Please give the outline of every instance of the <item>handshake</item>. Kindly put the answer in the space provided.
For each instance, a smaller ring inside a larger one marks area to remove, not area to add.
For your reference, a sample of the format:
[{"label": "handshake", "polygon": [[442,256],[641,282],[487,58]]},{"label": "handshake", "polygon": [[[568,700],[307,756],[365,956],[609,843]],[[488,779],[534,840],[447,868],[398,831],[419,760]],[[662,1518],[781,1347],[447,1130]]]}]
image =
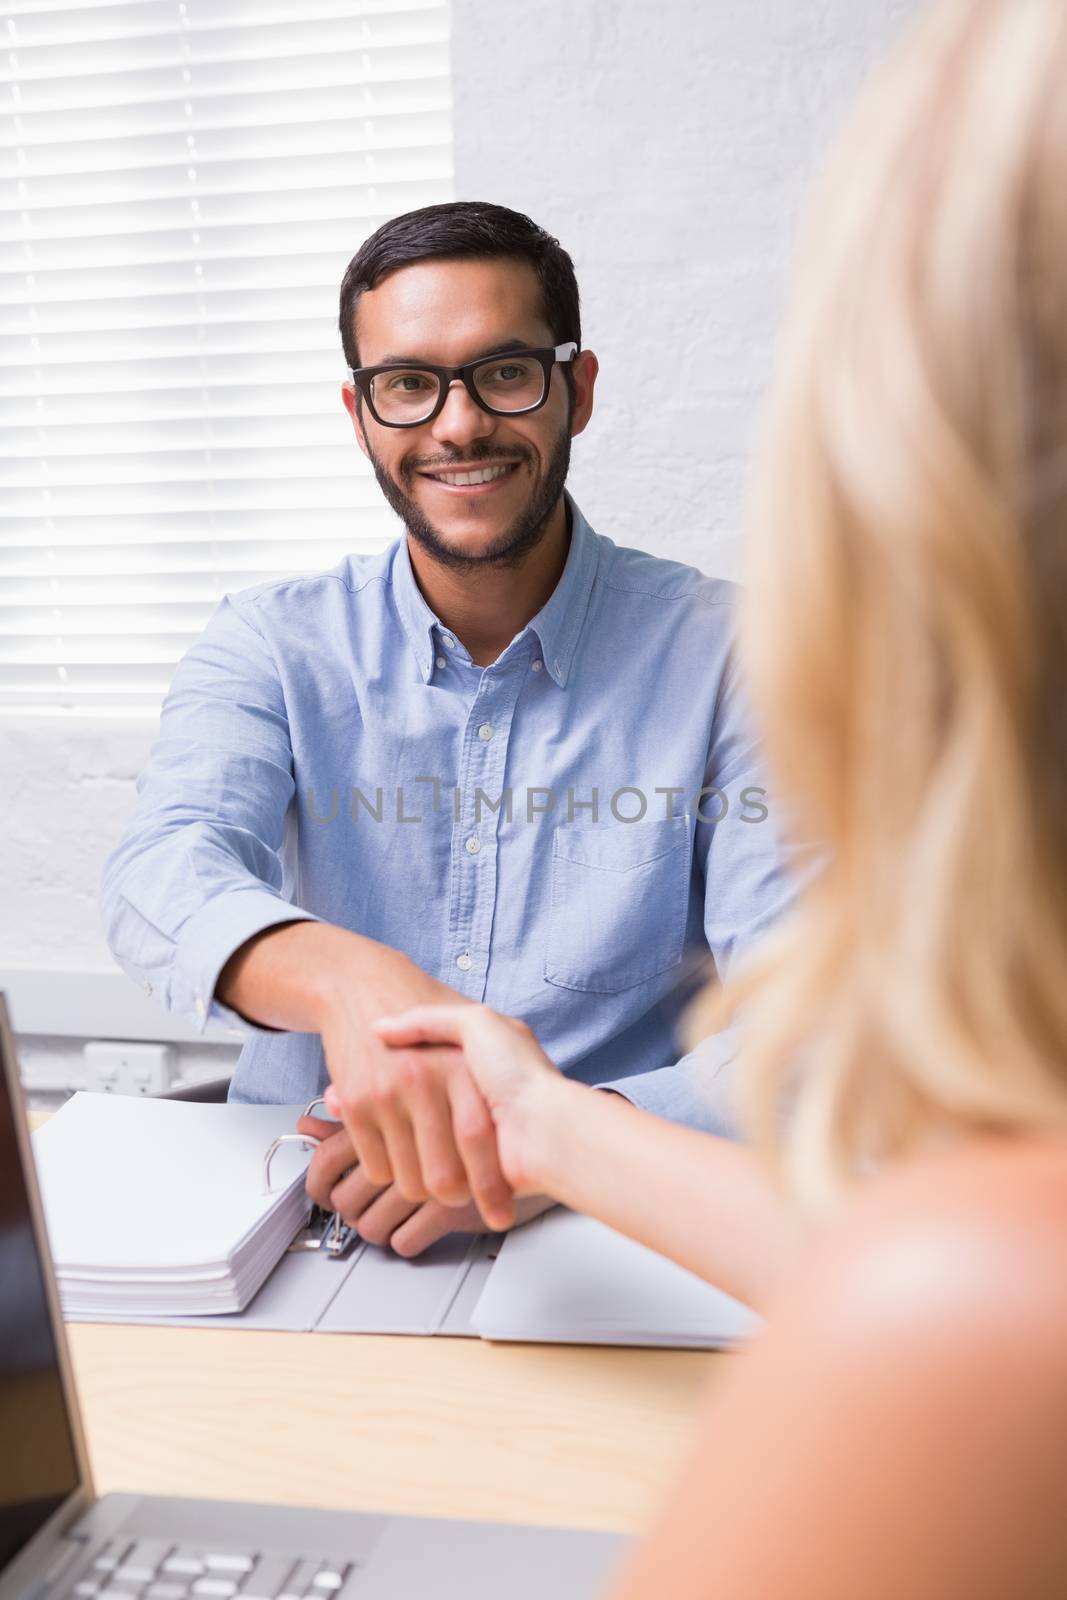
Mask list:
[{"label": "handshake", "polygon": [[331,1083],[325,1094],[327,1108],[338,1121],[304,1116],[296,1129],[321,1141],[308,1169],[307,1190],[319,1205],[337,1212],[367,1240],[413,1257],[449,1232],[501,1230],[531,1219],[554,1203],[541,1189],[554,1125],[566,1114],[571,1095],[588,1092],[559,1075],[526,1025],[466,1000],[391,950],[387,978],[368,1005],[369,985],[326,985],[318,1022]]}]

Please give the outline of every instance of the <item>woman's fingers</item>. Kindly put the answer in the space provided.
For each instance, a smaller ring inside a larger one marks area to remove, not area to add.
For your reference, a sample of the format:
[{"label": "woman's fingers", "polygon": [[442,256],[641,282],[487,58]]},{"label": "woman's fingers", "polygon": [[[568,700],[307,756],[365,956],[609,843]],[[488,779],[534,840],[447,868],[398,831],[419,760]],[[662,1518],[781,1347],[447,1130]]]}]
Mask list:
[{"label": "woman's fingers", "polygon": [[473,1006],[443,1005],[416,1006],[394,1016],[378,1018],[372,1025],[376,1034],[392,1047],[430,1043],[449,1043],[462,1046],[467,1042],[473,1022],[481,1008]]}]

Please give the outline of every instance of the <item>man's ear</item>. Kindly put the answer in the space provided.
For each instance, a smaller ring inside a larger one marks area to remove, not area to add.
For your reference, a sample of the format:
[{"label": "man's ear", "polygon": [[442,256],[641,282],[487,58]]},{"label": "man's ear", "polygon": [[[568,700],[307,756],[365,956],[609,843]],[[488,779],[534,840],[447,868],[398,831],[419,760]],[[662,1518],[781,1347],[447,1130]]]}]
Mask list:
[{"label": "man's ear", "polygon": [[359,446],[364,455],[370,459],[370,452],[368,448],[361,411],[360,399],[354,385],[347,382],[342,385],[341,393],[343,405],[350,417]]},{"label": "man's ear", "polygon": [[597,357],[591,350],[583,350],[573,361],[571,368],[574,384],[574,401],[571,420],[571,436],[576,436],[584,430],[592,415],[595,384],[599,369]]}]

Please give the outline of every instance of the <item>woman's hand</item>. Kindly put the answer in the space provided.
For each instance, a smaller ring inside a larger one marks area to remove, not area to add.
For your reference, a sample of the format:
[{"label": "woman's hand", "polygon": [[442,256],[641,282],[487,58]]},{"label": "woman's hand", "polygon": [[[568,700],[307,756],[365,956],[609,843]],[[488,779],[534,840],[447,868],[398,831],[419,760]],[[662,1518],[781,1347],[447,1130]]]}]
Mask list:
[{"label": "woman's hand", "polygon": [[525,1024],[480,1005],[419,1005],[395,1016],[379,1018],[372,1026],[384,1044],[396,1049],[423,1048],[441,1065],[461,1055],[489,1110],[496,1132],[499,1159],[504,1178],[516,1194],[538,1194],[545,1150],[550,1148],[575,1086],[562,1077]]}]

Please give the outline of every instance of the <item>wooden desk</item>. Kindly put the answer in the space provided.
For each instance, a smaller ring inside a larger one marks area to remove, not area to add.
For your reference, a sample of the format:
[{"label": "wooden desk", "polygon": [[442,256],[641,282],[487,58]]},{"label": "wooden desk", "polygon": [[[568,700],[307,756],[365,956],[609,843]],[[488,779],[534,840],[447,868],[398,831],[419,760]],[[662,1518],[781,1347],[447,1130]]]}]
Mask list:
[{"label": "wooden desk", "polygon": [[647,1526],[683,1457],[705,1383],[719,1357],[694,1352],[495,1345],[478,1340],[296,1334],[82,1324],[68,1330],[97,1491],[130,1490],[591,1527],[637,1533]]},{"label": "wooden desk", "polygon": [[97,1493],[119,1490],[286,1502],[351,1509],[454,1516],[638,1532],[648,1526],[687,1450],[700,1400],[715,1364],[730,1358],[705,1353],[533,1345],[493,1345],[480,1340],[295,1334],[71,1323],[67,1328]]}]

